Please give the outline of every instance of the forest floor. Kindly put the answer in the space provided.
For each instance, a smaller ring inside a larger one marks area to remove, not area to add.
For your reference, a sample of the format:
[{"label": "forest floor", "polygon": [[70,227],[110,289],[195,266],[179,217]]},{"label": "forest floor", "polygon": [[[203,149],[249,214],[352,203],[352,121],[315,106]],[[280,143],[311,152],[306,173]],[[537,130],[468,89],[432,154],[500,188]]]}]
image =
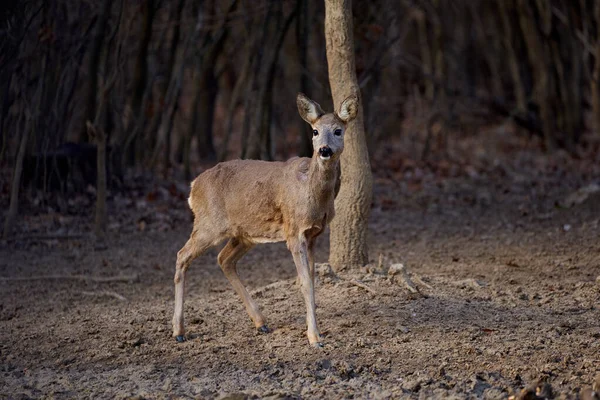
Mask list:
[{"label": "forest floor", "polygon": [[[198,258],[189,270],[185,312],[188,341],[178,344],[171,336],[174,262],[191,229],[191,216],[185,200],[187,188],[184,183],[160,182],[140,187],[126,196],[112,196],[108,249],[97,249],[88,238],[91,216],[58,213],[52,209],[23,215],[16,237],[0,242],[0,398],[404,398],[507,398],[529,387],[541,397],[575,398],[591,386],[600,373],[600,193],[568,199],[578,189],[600,181],[599,165],[564,157],[512,156],[510,162],[479,167],[441,163],[424,167],[407,161],[374,162],[375,190],[370,222],[370,253],[373,264],[362,270],[331,275],[323,267],[316,287],[317,316],[326,346],[320,350],[309,347],[305,332],[305,308],[294,278],[296,268],[284,244],[257,246],[238,263],[240,275],[266,315],[272,334],[257,334],[240,301],[216,264],[217,248]],[[397,276],[388,275],[389,266],[402,262],[420,292],[412,294]],[[325,234],[318,243],[317,263],[327,260],[328,241]],[[67,209],[81,201],[94,202],[75,197],[68,200]],[[96,277],[118,278],[103,282]]]}]

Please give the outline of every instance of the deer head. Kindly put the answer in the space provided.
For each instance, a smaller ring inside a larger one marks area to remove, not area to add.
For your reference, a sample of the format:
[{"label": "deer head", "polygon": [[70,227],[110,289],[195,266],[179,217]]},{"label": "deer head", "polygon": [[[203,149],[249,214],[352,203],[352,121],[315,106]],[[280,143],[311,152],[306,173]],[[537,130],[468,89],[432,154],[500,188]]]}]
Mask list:
[{"label": "deer head", "polygon": [[319,104],[312,100],[302,93],[299,93],[297,97],[297,104],[300,116],[311,125],[312,131],[312,140],[314,152],[313,156],[317,156],[323,162],[338,160],[344,148],[344,135],[347,124],[355,118],[358,110],[358,98],[354,95],[347,97],[340,106],[338,112],[330,113],[326,114],[322,109]]}]

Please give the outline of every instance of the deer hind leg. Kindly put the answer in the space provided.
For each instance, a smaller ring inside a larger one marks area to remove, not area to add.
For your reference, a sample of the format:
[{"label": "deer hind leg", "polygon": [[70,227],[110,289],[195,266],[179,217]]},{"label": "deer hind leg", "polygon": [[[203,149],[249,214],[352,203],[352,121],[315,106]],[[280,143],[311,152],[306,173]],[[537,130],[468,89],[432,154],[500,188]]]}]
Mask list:
[{"label": "deer hind leg", "polygon": [[292,254],[297,270],[298,275],[301,285],[301,291],[305,301],[307,317],[307,336],[310,344],[315,347],[322,347],[321,338],[317,325],[316,316],[316,305],[315,305],[313,272],[311,272],[308,250],[308,244],[304,234],[300,238],[296,239],[288,240],[288,247]]},{"label": "deer hind leg", "polygon": [[241,259],[243,255],[253,247],[253,244],[239,238],[232,238],[221,251],[218,256],[218,261],[221,268],[236,292],[242,300],[248,314],[254,323],[259,332],[264,333],[268,333],[269,329],[266,324],[266,319],[260,311],[258,306],[246,289],[241,281],[237,272],[236,264]]},{"label": "deer hind leg", "polygon": [[174,279],[175,285],[175,305],[172,323],[173,327],[173,335],[179,343],[185,341],[184,316],[183,317],[185,286],[185,278],[186,272],[192,261],[200,255],[207,249],[213,245],[214,243],[207,234],[201,234],[198,230],[194,230],[191,235],[188,241],[178,253],[177,257],[176,270]]}]

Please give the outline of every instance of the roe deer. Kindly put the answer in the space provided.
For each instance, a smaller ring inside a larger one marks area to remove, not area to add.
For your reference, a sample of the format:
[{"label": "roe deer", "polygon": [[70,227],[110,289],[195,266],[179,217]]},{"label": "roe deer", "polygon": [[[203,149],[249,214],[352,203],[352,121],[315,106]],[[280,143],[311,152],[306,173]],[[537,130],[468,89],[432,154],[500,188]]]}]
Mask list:
[{"label": "roe deer", "polygon": [[175,277],[175,307],[173,319],[173,335],[178,342],[185,341],[183,312],[185,277],[186,271],[193,259],[225,239],[230,239],[218,255],[218,262],[226,277],[242,300],[250,317],[259,331],[265,333],[269,332],[265,318],[239,278],[235,265],[254,244],[286,241],[295,263],[306,307],[309,344],[315,347],[322,347],[315,313],[313,248],[316,237],[321,234],[334,216],[334,199],[339,189],[340,175],[339,161],[344,145],[344,131],[347,123],[356,117],[358,106],[358,97],[351,96],[344,100],[338,112],[325,114],[319,104],[299,92],[297,99],[297,104],[300,116],[312,126],[313,158],[293,158],[285,162],[270,162],[254,160],[236,160],[221,163],[199,175],[192,183],[188,203],[194,214],[194,224],[190,238],[178,253]]}]

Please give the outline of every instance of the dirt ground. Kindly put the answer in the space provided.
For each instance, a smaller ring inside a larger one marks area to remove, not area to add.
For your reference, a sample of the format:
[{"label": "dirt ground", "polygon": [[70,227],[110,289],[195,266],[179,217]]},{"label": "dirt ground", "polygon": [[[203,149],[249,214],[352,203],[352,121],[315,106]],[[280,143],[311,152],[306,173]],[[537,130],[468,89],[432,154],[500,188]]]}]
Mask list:
[{"label": "dirt ground", "polygon": [[[179,345],[171,336],[174,260],[192,228],[183,182],[140,193],[141,200],[113,197],[108,249],[97,249],[88,238],[90,216],[47,213],[26,216],[17,238],[0,242],[0,398],[430,398],[507,398],[532,385],[540,397],[577,398],[600,374],[600,198],[597,194],[570,208],[556,207],[572,192],[600,178],[597,166],[591,172],[583,161],[558,162],[482,169],[441,165],[431,169],[405,164],[395,172],[376,166],[375,194],[370,222],[370,253],[373,264],[362,270],[331,275],[322,267],[317,287],[318,321],[325,338],[323,350],[310,348],[305,335],[305,309],[294,279],[294,264],[284,244],[258,246],[239,262],[240,275],[259,303],[274,332],[258,334],[216,262],[217,248],[195,260],[189,272],[185,312],[188,341]],[[411,293],[396,276],[388,276],[388,267],[402,262],[420,293]],[[328,244],[325,236],[318,242],[317,261],[326,262]],[[41,226],[55,229],[52,235],[35,231]],[[119,277],[123,281],[99,281],[97,277]],[[84,200],[73,198],[68,205]]]}]

